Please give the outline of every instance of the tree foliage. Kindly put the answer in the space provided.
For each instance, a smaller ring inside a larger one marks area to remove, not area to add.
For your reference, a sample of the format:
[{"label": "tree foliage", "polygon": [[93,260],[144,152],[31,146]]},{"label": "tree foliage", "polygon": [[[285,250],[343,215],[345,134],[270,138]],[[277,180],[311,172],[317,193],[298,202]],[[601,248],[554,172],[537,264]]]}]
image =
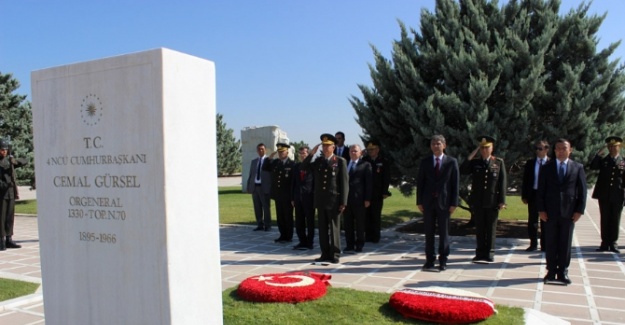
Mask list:
[{"label": "tree foliage", "polygon": [[29,164],[20,168],[16,169],[18,185],[34,185],[35,178],[34,173],[33,131],[32,128],[32,112],[30,102],[26,100],[26,96],[15,94],[20,85],[18,81],[10,74],[4,74],[0,71],[0,138],[9,141],[11,154],[17,158],[23,158],[28,159]]},{"label": "tree foliage", "polygon": [[294,157],[297,162],[299,160],[298,153],[300,148],[305,146],[308,147],[309,147],[309,153],[312,148],[311,149],[307,142],[302,141],[296,142],[291,142],[290,144],[293,149]]},{"label": "tree foliage", "polygon": [[[373,86],[359,85],[362,99],[352,95],[350,101],[366,136],[379,139],[408,184],[417,173],[419,158],[430,154],[428,138],[435,134],[443,134],[447,140],[447,153],[458,158],[461,163],[477,145],[476,138],[482,134],[494,136],[497,140],[494,154],[503,158],[509,168],[509,186],[517,187],[524,162],[532,156],[531,145],[535,139],[546,139],[552,143],[561,136],[569,139],[574,149],[573,158],[586,164],[603,144],[603,139],[609,135],[620,135],[625,125],[624,66],[608,59],[621,42],[611,44],[605,49],[597,50],[598,30],[606,15],[588,15],[590,4],[583,3],[563,16],[558,15],[560,2],[556,0],[510,0],[500,7],[497,1],[477,0],[437,0],[434,12],[422,9],[420,30],[409,29],[399,20],[400,39],[393,42],[392,57],[388,60],[372,45],[375,63],[369,65]],[[591,174],[590,183],[595,181]]]},{"label": "tree foliage", "polygon": [[233,134],[233,130],[228,128],[223,120],[223,115],[218,113],[216,118],[217,140],[217,152],[218,172],[218,176],[230,175],[242,171],[242,153],[240,140],[236,140]]}]

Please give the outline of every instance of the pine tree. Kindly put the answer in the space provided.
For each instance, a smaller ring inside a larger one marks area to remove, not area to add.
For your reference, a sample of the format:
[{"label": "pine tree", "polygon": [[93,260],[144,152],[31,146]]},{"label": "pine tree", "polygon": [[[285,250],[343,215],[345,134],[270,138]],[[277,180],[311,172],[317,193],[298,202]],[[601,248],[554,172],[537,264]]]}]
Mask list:
[{"label": "pine tree", "polygon": [[230,175],[234,173],[242,171],[242,153],[240,140],[236,140],[233,134],[233,130],[227,128],[226,124],[223,120],[223,114],[217,114],[216,122],[217,136],[217,152],[218,172],[218,176]]},{"label": "pine tree", "polygon": [[447,153],[457,157],[461,163],[477,145],[476,138],[482,134],[494,136],[497,140],[494,154],[503,158],[509,168],[509,186],[519,186],[522,164],[534,154],[529,148],[534,139],[544,138],[551,142],[560,137],[568,137],[574,149],[574,159],[588,163],[608,135],[620,135],[625,125],[624,66],[608,59],[619,43],[597,52],[597,32],[605,16],[588,16],[589,4],[584,4],[562,16],[558,15],[560,2],[556,0],[511,0],[500,7],[496,1],[478,0],[437,0],[435,11],[421,10],[421,30],[409,29],[400,21],[400,39],[393,42],[392,59],[387,59],[373,46],[375,65],[369,65],[373,86],[358,85],[364,99],[353,96],[350,101],[358,116],[357,120],[367,136],[378,138],[409,185],[417,172],[419,159],[430,153],[428,138],[435,134],[443,134],[447,140]]},{"label": "pine tree", "polygon": [[14,93],[20,86],[18,80],[14,79],[11,74],[4,74],[0,71],[0,137],[10,143],[10,154],[18,158],[24,158],[28,160],[29,164],[20,168],[16,169],[17,175],[17,181],[19,185],[29,185],[34,186],[35,182],[34,169],[34,162],[32,120],[32,112],[30,102],[26,101],[26,95],[18,95]]}]

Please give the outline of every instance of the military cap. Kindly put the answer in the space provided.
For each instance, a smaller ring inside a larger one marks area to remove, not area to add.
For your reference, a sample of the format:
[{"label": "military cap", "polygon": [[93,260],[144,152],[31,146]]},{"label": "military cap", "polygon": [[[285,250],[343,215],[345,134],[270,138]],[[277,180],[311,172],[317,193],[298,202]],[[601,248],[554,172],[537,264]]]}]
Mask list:
[{"label": "military cap", "polygon": [[605,141],[607,145],[620,145],[622,142],[623,141],[622,138],[615,136],[611,136],[607,138],[606,137]]},{"label": "military cap", "polygon": [[277,150],[278,152],[282,152],[288,150],[289,147],[290,149],[290,145],[285,143],[277,143]]},{"label": "military cap", "polygon": [[380,145],[378,141],[376,140],[370,140],[367,142],[366,149],[372,149],[379,148]]},{"label": "military cap", "polygon": [[482,135],[477,138],[481,147],[488,147],[492,146],[495,141],[495,140],[493,137],[485,135]]},{"label": "military cap", "polygon": [[3,140],[0,140],[0,149],[9,149],[9,145],[7,141]]},{"label": "military cap", "polygon": [[323,144],[331,144],[333,145],[337,143],[337,141],[336,137],[331,134],[327,133],[325,133],[320,136],[321,142]]}]

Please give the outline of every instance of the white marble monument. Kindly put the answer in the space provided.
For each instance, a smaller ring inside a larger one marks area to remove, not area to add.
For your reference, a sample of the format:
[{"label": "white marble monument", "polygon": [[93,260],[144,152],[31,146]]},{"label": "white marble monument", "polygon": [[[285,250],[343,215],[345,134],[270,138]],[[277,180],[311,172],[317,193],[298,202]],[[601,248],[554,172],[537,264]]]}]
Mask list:
[{"label": "white marble monument", "polygon": [[32,73],[33,112],[39,231],[46,324],[222,324],[222,314],[216,150],[216,129],[215,68],[212,62],[168,49],[158,49],[148,51],[40,70]]}]

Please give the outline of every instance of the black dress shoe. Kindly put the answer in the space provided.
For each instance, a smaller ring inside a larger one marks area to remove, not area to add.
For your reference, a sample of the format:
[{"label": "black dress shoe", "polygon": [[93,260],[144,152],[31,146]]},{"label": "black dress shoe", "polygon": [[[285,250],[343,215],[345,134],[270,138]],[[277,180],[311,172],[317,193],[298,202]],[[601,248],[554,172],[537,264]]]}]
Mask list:
[{"label": "black dress shoe", "polygon": [[271,227],[264,227],[264,231],[266,231],[266,232],[271,230]]},{"label": "black dress shoe", "polygon": [[444,271],[448,268],[447,267],[445,263],[441,263],[440,265],[439,263],[439,271]]},{"label": "black dress shoe", "polygon": [[532,251],[536,251],[537,250],[537,246],[535,245],[530,245],[529,247],[524,250],[530,252]]},{"label": "black dress shoe", "polygon": [[434,271],[436,270],[434,264],[434,262],[428,261],[422,266],[422,270],[427,271]]},{"label": "black dress shoe", "polygon": [[309,244],[311,245],[307,245],[306,248],[309,249],[313,249],[314,248],[313,244]]},{"label": "black dress shoe", "polygon": [[[620,254],[620,250],[616,247],[618,246],[611,246],[609,250],[614,253],[619,254]],[[7,248],[10,248],[12,247],[9,247],[8,242],[7,244]]]},{"label": "black dress shoe", "polygon": [[320,257],[315,259],[314,261],[317,262],[327,262],[330,260],[327,257],[323,256]]},{"label": "black dress shoe", "polygon": [[599,248],[594,251],[600,252],[604,252],[609,250],[609,248],[605,246],[600,246]]},{"label": "black dress shoe", "polygon": [[7,237],[6,242],[6,248],[17,249],[17,248],[21,248],[23,246],[16,244],[18,243],[13,242],[11,238],[9,237]]},{"label": "black dress shoe", "polygon": [[355,250],[355,252],[359,253],[363,251],[362,247],[357,247]]},{"label": "black dress shoe", "polygon": [[338,264],[340,260],[338,259],[340,258],[334,258],[328,261],[334,264]]},{"label": "black dress shoe", "polygon": [[281,237],[280,237],[276,239],[274,239],[275,244],[276,243],[282,242],[285,240]]},{"label": "black dress shoe", "polygon": [[352,247],[347,247],[342,251],[348,253],[352,253],[354,252],[354,248]]},{"label": "black dress shoe", "polygon": [[555,273],[549,272],[547,274],[543,279],[544,283],[552,282],[556,280],[556,276]]},{"label": "black dress shoe", "polygon": [[567,285],[571,284],[572,282],[567,274],[559,273],[557,275],[557,280]]},{"label": "black dress shoe", "polygon": [[255,231],[261,231],[265,229],[261,226],[259,226],[254,229],[252,230]]}]

